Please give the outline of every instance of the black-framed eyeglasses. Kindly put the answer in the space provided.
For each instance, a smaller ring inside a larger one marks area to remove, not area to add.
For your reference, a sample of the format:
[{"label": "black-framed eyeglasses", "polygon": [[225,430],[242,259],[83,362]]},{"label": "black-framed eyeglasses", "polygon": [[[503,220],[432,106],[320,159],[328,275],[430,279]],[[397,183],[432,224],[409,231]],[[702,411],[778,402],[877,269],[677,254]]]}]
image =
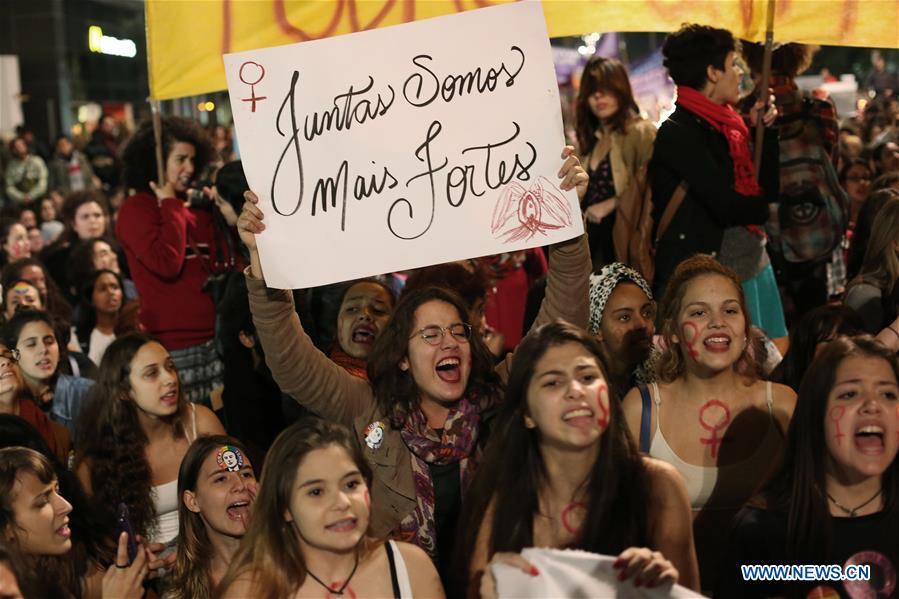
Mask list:
[{"label": "black-framed eyeglasses", "polygon": [[419,336],[427,343],[431,345],[439,345],[447,331],[449,332],[455,340],[461,343],[466,343],[470,340],[472,333],[472,325],[465,323],[457,323],[448,327],[430,326],[421,329],[412,337]]},{"label": "black-framed eyeglasses", "polygon": [[846,177],[847,182],[848,181],[870,181],[873,179],[869,176],[859,175],[861,176],[850,176]]},{"label": "black-framed eyeglasses", "polygon": [[16,349],[0,351],[0,359],[3,359],[18,363],[20,356],[20,352]]}]

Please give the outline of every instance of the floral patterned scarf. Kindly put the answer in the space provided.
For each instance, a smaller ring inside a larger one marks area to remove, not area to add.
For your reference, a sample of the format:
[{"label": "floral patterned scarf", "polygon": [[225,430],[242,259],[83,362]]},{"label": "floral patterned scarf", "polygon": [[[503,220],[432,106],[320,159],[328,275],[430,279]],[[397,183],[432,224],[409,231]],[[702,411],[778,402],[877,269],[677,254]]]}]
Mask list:
[{"label": "floral patterned scarf", "polygon": [[444,465],[460,462],[461,487],[464,492],[472,476],[475,464],[474,454],[480,422],[480,414],[476,402],[464,397],[449,413],[441,436],[433,429],[428,426],[426,417],[420,409],[415,409],[406,420],[401,431],[401,436],[412,454],[412,466],[417,502],[416,509],[399,524],[399,537],[424,549],[434,559],[437,555],[436,543],[435,494],[428,464]]}]

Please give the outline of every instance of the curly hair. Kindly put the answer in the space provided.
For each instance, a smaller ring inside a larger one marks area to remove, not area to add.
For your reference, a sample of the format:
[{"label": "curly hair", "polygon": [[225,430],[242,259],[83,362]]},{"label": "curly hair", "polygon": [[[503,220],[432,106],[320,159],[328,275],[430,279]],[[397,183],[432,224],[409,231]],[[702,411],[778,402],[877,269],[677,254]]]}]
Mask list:
[{"label": "curly hair", "polygon": [[698,24],[684,24],[681,29],[667,36],[662,49],[664,65],[675,84],[690,87],[698,90],[702,89],[708,79],[707,67],[711,66],[718,70],[724,70],[727,55],[737,49],[737,42],[731,33],[726,30]]},{"label": "curly hair", "polygon": [[[411,372],[400,369],[399,364],[407,356],[417,309],[426,303],[435,301],[450,304],[463,319],[469,314],[469,308],[461,297],[453,291],[439,287],[424,287],[404,295],[398,303],[387,325],[376,340],[368,362],[368,375],[380,410],[397,429],[402,426],[408,415],[419,402],[419,391]],[[493,359],[488,349],[479,335],[472,335],[469,341],[471,348],[471,372],[465,395],[477,400],[482,410],[488,408],[497,401],[501,392],[501,383],[493,368]]]},{"label": "curly hair", "polygon": [[[748,341],[751,331],[751,319],[746,306],[745,294],[736,273],[709,255],[698,254],[681,262],[676,268],[667,286],[659,308],[659,320],[661,324],[661,332],[665,342],[665,348],[657,364],[657,375],[660,382],[669,383],[684,375],[686,371],[686,362],[681,344],[674,340],[678,335],[679,321],[684,297],[690,282],[703,275],[717,275],[727,278],[734,285],[745,321],[745,329]],[[736,371],[754,378],[760,378],[761,370],[750,350],[751,344],[747,342],[746,348],[741,357],[733,366]]]},{"label": "curly hair", "polygon": [[[128,506],[134,532],[148,538],[155,532],[156,518],[151,468],[145,454],[148,438],[140,424],[136,404],[129,399],[131,364],[136,354],[145,345],[158,342],[154,337],[141,333],[130,333],[115,340],[107,349],[101,362],[98,381],[92,391],[92,399],[82,411],[79,422],[80,442],[75,466],[85,463],[89,468],[94,502],[103,513],[102,521],[108,526],[107,535],[116,536],[116,508],[121,502]],[[186,438],[183,421],[187,406],[179,384],[178,411],[164,420],[171,426],[175,438]]]},{"label": "curly hair", "polygon": [[[140,125],[123,150],[122,157],[124,165],[124,179],[127,186],[139,191],[150,192],[149,182],[157,180],[157,170],[155,152],[155,141],[152,122],[147,120]],[[196,121],[177,117],[162,117],[161,122],[162,159],[166,161],[174,145],[179,142],[192,144],[196,153],[194,161],[194,177],[202,173],[213,157],[213,148],[207,134]]]},{"label": "curly hair", "polygon": [[[771,56],[771,73],[792,78],[797,76],[809,68],[815,55],[820,48],[816,46],[796,43],[787,43],[774,50]],[[741,45],[742,56],[753,75],[761,75],[763,68],[764,44],[742,40]]]}]

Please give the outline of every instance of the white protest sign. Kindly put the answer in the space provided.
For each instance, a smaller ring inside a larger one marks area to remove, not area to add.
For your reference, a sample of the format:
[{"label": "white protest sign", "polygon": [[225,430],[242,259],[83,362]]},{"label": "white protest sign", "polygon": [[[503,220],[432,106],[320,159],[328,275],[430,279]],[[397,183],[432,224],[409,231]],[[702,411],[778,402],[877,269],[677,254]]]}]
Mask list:
[{"label": "white protest sign", "polygon": [[669,583],[652,588],[634,586],[634,577],[621,582],[618,577],[621,571],[613,567],[618,557],[595,554],[580,550],[564,550],[545,548],[525,548],[520,554],[537,569],[540,574],[536,576],[523,572],[520,568],[501,563],[491,565],[499,598],[529,599],[599,597],[603,598],[652,599],[703,599],[702,595],[687,588]]},{"label": "white protest sign", "polygon": [[541,3],[521,2],[355,34],[223,56],[244,171],[251,187],[258,195],[266,229],[257,239],[267,285],[279,288],[309,287],[371,275],[555,243],[581,234],[583,229],[576,193],[558,189],[563,139],[560,102]]}]

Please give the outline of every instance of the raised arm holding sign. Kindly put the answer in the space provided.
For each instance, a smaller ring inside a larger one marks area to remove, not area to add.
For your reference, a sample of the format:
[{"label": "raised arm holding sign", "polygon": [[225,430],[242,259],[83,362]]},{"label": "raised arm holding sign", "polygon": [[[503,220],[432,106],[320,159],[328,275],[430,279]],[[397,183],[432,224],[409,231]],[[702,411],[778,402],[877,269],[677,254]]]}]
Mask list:
[{"label": "raised arm holding sign", "polygon": [[[260,212],[266,214],[268,234],[258,242],[268,285],[278,288],[309,287],[381,273],[552,244],[583,233],[576,194],[559,186],[557,154],[563,136],[558,90],[540,3],[526,2],[317,41],[226,55],[225,64],[235,123],[248,182],[258,196]],[[298,257],[313,257],[298,267]]]},{"label": "raised arm holding sign", "polygon": [[[327,113],[295,122],[295,113],[286,120],[294,134],[270,145],[272,162],[250,159],[252,152],[265,150],[256,139],[241,140],[251,188],[237,227],[252,256],[247,283],[253,320],[270,369],[282,390],[320,416],[353,427],[375,476],[372,485],[372,532],[416,543],[434,559],[446,575],[449,540],[438,532],[455,526],[434,514],[458,514],[463,490],[473,471],[475,453],[486,441],[480,425],[498,401],[509,358],[496,369],[480,335],[472,333],[467,306],[454,292],[428,287],[404,294],[374,345],[368,365],[370,382],[352,375],[317,350],[303,329],[289,292],[272,288],[288,282],[322,282],[557,242],[551,249],[546,293],[535,327],[561,317],[583,328],[588,321],[587,286],[591,260],[578,215],[578,196],[585,192],[588,178],[570,147],[558,154],[561,123],[554,79],[545,95],[555,98],[536,111],[528,98],[506,96],[502,113],[485,109],[473,86],[452,81],[440,87],[432,102],[444,105],[464,88],[472,112],[431,118],[426,140],[402,151],[405,121],[393,121],[394,133],[385,128],[371,140],[376,123],[402,103],[409,119],[419,110],[404,98],[424,99],[425,77],[396,87],[392,101],[388,85],[354,87]],[[464,15],[467,29],[485,31],[476,14],[489,16],[487,30],[517,30],[492,15],[521,15],[521,6],[508,13],[491,9]],[[506,67],[505,84],[495,86],[496,93],[512,91],[540,58],[524,49],[524,66]],[[234,107],[253,119],[279,94],[257,82],[252,92],[257,107]],[[551,149],[528,122],[551,123]],[[377,170],[373,179],[347,179],[361,164]],[[459,140],[452,158],[441,136],[452,128]],[[356,89],[381,90],[381,100],[359,101]],[[440,20],[395,29],[427,26],[427,35],[437,40]],[[374,64],[385,58],[374,45],[363,53]],[[319,176],[311,163],[326,164],[337,177]],[[333,137],[339,143],[326,152],[310,149]],[[531,112],[509,121],[519,102]],[[365,146],[364,159],[346,157],[348,152]],[[456,160],[469,160],[473,166],[455,171]],[[277,70],[266,62],[264,81]],[[280,106],[289,112],[296,98],[289,98]],[[446,475],[432,479],[431,469],[437,467]],[[471,142],[492,137],[503,144]],[[297,90],[297,78],[290,77],[290,90]],[[503,139],[501,129],[516,133]]]}]

